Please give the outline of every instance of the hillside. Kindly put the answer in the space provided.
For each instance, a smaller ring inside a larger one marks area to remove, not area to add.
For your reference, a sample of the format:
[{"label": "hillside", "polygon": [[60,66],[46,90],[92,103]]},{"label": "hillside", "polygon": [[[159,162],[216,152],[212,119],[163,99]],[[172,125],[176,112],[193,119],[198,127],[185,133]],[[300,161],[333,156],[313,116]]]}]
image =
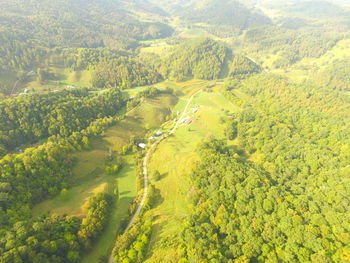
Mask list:
[{"label": "hillside", "polygon": [[181,45],[166,59],[161,67],[161,71],[166,77],[180,81],[190,78],[205,79],[212,79],[219,78],[221,72],[224,66],[225,60],[228,55],[229,50],[222,44],[209,39],[195,39],[197,40],[190,41]]},{"label": "hillside", "polygon": [[261,13],[248,8],[235,0],[222,1],[218,0],[211,0],[201,1],[197,0],[185,1],[173,1],[163,0],[159,2],[164,4],[172,14],[180,17],[180,18],[192,23],[206,23],[212,25],[216,25],[229,26],[242,29],[263,24],[269,24],[270,20]]},{"label": "hillside", "polygon": [[[109,46],[118,48],[129,44],[138,39],[147,39],[167,36],[171,33],[171,29],[163,24],[151,22],[142,22],[136,19],[127,12],[122,1],[97,0],[77,1],[64,0],[59,2],[45,1],[46,2],[36,0],[30,1],[17,0],[12,2],[1,0],[0,5],[2,10],[1,19],[1,30],[7,32],[15,32],[26,38],[28,42],[35,44],[49,47],[58,46],[81,47],[88,47]],[[151,6],[147,11],[152,12]],[[158,8],[154,11],[159,13]]]}]

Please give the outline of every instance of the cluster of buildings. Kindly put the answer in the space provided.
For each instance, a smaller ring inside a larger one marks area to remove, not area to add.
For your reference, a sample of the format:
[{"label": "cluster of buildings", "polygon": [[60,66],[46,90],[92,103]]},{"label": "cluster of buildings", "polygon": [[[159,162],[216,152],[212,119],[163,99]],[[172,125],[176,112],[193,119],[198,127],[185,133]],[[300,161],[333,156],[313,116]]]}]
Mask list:
[{"label": "cluster of buildings", "polygon": [[[163,135],[163,132],[161,131],[157,131],[154,135],[154,136],[149,137],[148,140],[151,141],[157,138],[158,137]],[[147,144],[143,143],[139,143],[138,146],[143,149],[145,149],[147,146]]]}]

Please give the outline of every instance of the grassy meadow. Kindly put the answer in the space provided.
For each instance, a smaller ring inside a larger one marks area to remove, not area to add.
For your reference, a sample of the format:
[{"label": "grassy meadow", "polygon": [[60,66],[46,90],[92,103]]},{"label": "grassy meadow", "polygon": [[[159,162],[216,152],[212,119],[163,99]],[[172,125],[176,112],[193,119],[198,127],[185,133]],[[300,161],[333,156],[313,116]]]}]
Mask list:
[{"label": "grassy meadow", "polygon": [[[223,139],[225,138],[223,126],[220,122],[220,118],[226,116],[225,110],[232,112],[239,109],[229,101],[219,92],[200,92],[193,100],[189,108],[189,113],[186,118],[193,119],[193,123],[180,125],[178,129],[173,136],[169,137],[160,144],[152,157],[149,166],[151,183],[155,185],[159,192],[160,198],[154,209],[150,211],[154,216],[153,232],[146,262],[178,262],[180,258],[177,248],[182,227],[185,218],[189,215],[192,208],[189,200],[193,191],[189,179],[189,175],[198,158],[194,149],[202,142],[212,137]],[[181,99],[175,109],[182,110],[186,103],[186,99]],[[152,176],[157,169],[162,175],[159,181],[154,180]],[[191,110],[194,106],[199,106],[198,112],[194,114]],[[198,86],[194,85],[191,93],[197,90]],[[204,88],[209,83],[201,83]]]}]

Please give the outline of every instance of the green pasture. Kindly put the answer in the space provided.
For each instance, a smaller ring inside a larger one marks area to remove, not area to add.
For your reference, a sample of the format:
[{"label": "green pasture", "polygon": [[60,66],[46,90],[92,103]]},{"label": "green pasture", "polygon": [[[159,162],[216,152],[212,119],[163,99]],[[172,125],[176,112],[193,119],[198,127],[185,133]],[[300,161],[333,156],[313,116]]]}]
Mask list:
[{"label": "green pasture", "polygon": [[[220,124],[220,118],[227,115],[225,111],[235,112],[239,109],[225,98],[221,93],[215,92],[200,92],[193,100],[189,108],[189,113],[186,117],[194,120],[191,124],[184,124],[180,126],[173,136],[169,137],[160,144],[153,155],[149,165],[150,175],[151,181],[159,191],[159,199],[154,209],[150,211],[155,217],[154,228],[147,260],[144,262],[178,262],[179,258],[179,251],[177,250],[179,238],[183,224],[192,209],[189,200],[194,190],[191,185],[189,176],[198,158],[195,150],[201,142],[211,138],[225,139],[223,125]],[[155,181],[152,175],[157,169],[162,175],[160,181]],[[176,108],[182,110],[186,103],[182,98]],[[196,106],[200,106],[197,113],[192,113],[191,109]]]}]

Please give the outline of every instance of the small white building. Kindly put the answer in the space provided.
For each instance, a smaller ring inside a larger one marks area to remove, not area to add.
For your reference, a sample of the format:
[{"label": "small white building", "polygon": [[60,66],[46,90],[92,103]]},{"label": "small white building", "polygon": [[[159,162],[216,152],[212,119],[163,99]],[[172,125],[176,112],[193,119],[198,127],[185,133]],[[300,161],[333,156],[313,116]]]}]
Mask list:
[{"label": "small white building", "polygon": [[164,133],[162,131],[158,131],[155,133],[156,136],[160,136]]},{"label": "small white building", "polygon": [[154,140],[156,138],[152,136],[147,139],[151,140]]},{"label": "small white building", "polygon": [[137,145],[140,147],[140,148],[145,149],[147,145],[143,143],[141,143]]},{"label": "small white building", "polygon": [[23,95],[28,93],[29,91],[30,90],[26,89],[22,92],[18,94],[21,95]]}]

